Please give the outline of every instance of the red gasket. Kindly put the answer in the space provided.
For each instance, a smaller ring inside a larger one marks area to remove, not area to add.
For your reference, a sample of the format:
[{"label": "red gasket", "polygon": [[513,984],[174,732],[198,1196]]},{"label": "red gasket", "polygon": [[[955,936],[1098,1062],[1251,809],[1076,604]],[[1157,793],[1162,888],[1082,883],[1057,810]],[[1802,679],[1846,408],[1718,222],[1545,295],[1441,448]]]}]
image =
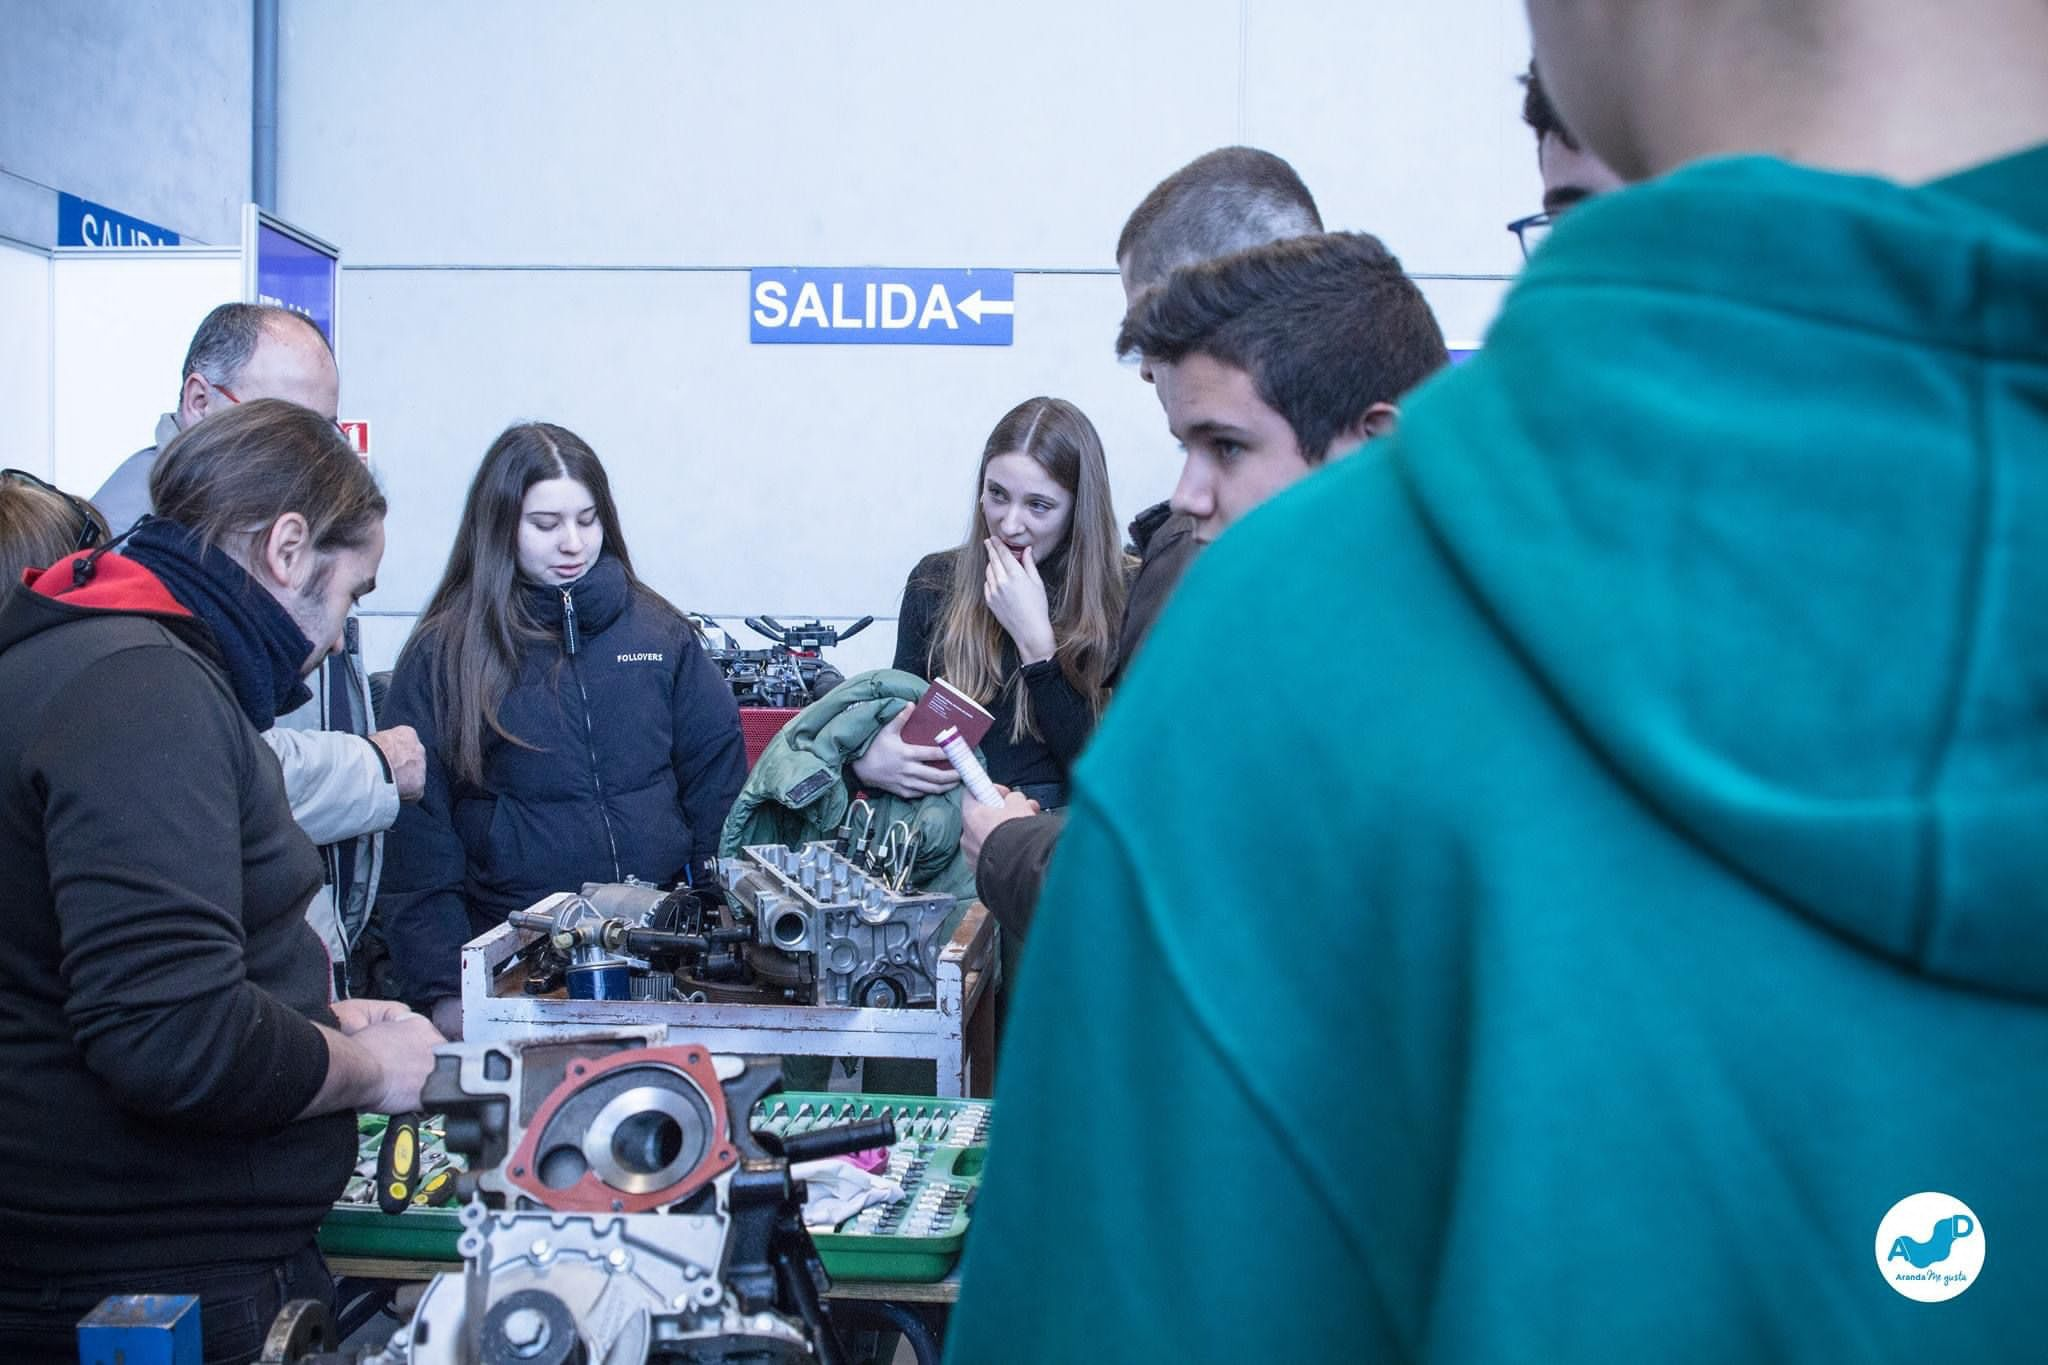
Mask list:
[{"label": "red gasket", "polygon": [[[737,1164],[738,1154],[731,1141],[725,1098],[709,1053],[700,1046],[673,1046],[653,1049],[625,1050],[605,1059],[572,1061],[565,1079],[540,1105],[508,1167],[508,1181],[547,1208],[563,1211],[640,1213],[669,1205],[687,1198],[719,1174]],[[602,1077],[617,1070],[657,1066],[683,1074],[697,1085],[710,1110],[713,1138],[703,1159],[673,1185],[642,1194],[630,1195],[606,1184],[590,1170],[566,1189],[552,1189],[541,1183],[537,1173],[537,1144],[553,1116],[581,1090]]]}]

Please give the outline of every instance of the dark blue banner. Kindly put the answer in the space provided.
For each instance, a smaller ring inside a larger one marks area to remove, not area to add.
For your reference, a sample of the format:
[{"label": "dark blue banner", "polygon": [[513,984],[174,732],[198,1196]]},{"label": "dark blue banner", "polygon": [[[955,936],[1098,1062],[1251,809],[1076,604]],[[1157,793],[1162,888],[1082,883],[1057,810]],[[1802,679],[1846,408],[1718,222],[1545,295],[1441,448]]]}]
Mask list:
[{"label": "dark blue banner", "polygon": [[330,346],[339,346],[333,330],[338,281],[338,263],[336,259],[261,221],[257,227],[256,302],[286,308],[310,318],[328,339]]},{"label": "dark blue banner", "polygon": [[64,192],[59,191],[57,245],[61,247],[145,247],[178,245],[181,237],[176,232]]}]

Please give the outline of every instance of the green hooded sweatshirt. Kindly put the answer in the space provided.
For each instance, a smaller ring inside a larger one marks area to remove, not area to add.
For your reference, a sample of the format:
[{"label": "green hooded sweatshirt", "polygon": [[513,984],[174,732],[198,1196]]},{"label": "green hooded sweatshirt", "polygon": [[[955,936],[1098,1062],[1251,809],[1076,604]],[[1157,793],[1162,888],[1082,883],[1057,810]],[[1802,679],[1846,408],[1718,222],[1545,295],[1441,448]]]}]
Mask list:
[{"label": "green hooded sweatshirt", "polygon": [[[1078,770],[1073,812],[1036,920],[997,1083],[1001,1108],[950,1343],[955,1361],[1978,1361],[2048,1356],[2048,151],[2048,147],[1919,189],[1746,158],[1704,164],[1577,209],[1530,262],[1478,358],[1418,393],[1396,432],[1257,510],[1196,563]],[[1242,621],[1274,614],[1334,625],[1296,679],[1241,643]],[[1896,1293],[1916,1274],[1969,1275],[1957,1298],[1925,1304]],[[1923,1191],[1971,1212],[1887,1214]]]}]

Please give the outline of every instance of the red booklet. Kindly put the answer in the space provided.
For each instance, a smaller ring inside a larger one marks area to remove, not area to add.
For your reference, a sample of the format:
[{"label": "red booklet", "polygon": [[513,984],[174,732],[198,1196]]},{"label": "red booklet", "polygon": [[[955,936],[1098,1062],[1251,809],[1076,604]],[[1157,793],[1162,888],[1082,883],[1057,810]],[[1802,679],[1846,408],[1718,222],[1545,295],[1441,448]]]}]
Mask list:
[{"label": "red booklet", "polygon": [[902,731],[902,738],[907,744],[936,747],[938,735],[949,728],[957,728],[970,747],[976,747],[994,722],[992,713],[941,677],[934,681],[912,709]]}]

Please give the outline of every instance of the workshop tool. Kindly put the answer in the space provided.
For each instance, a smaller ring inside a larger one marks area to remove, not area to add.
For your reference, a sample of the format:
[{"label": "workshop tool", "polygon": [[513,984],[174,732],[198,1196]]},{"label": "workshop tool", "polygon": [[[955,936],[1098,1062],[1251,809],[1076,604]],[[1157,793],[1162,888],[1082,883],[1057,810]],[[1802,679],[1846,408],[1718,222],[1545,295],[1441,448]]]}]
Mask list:
[{"label": "workshop tool", "polygon": [[416,1110],[392,1116],[381,1141],[376,1174],[376,1193],[378,1206],[385,1214],[398,1214],[410,1205],[417,1187],[420,1165],[419,1132],[425,1116]]},{"label": "workshop tool", "polygon": [[818,1128],[835,1129],[850,1122],[892,1120],[898,1133],[882,1172],[905,1190],[902,1201],[867,1208],[829,1233],[813,1230],[813,1239],[832,1274],[847,1279],[926,1282],[944,1278],[956,1264],[968,1234],[973,1202],[978,1192],[993,1108],[992,1101],[896,1096],[790,1092],[767,1097],[753,1112],[755,1132],[774,1136],[787,1144]]}]

